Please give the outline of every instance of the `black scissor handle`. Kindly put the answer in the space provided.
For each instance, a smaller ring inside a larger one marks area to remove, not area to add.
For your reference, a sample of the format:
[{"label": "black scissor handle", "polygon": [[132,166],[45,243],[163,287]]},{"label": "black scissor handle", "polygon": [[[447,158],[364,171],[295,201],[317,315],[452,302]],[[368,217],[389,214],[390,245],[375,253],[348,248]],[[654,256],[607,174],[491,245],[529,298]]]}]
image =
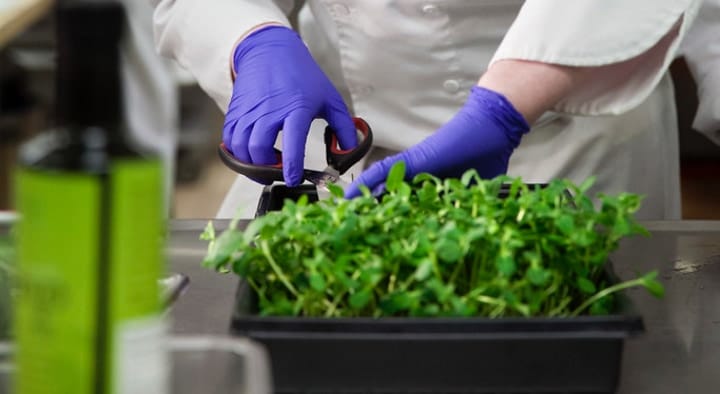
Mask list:
[{"label": "black scissor handle", "polygon": [[356,129],[363,139],[358,141],[358,145],[354,149],[344,150],[340,149],[335,131],[329,126],[326,127],[324,136],[326,148],[326,159],[329,166],[331,166],[341,174],[343,174],[366,155],[371,147],[373,140],[372,130],[367,122],[361,118],[355,117],[353,120]]},{"label": "black scissor handle", "polygon": [[259,165],[243,162],[234,157],[232,153],[227,148],[224,143],[221,143],[218,148],[218,153],[223,163],[232,170],[247,177],[268,183],[275,182],[283,182],[284,180],[282,165],[282,155],[280,151],[274,148],[277,158],[277,164],[269,165]]},{"label": "black scissor handle", "polygon": [[[362,118],[353,118],[356,129],[361,134],[363,138],[354,149],[346,150],[341,150],[338,145],[337,138],[332,128],[326,126],[325,135],[326,155],[327,163],[334,168],[341,174],[345,172],[362,158],[370,149],[372,142],[372,133],[369,125]],[[218,148],[218,153],[223,163],[228,167],[234,171],[250,178],[268,183],[277,182],[284,182],[282,159],[282,153],[278,150],[274,148],[278,163],[270,165],[260,165],[248,163],[238,160],[227,148],[222,142]]]}]

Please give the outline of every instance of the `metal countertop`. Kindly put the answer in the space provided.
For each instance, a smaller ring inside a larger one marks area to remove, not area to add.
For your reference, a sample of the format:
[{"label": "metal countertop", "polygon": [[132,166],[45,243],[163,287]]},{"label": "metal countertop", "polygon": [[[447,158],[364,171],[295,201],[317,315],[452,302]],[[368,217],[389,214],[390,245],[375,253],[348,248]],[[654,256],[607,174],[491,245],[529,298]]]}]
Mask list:
[{"label": "metal countertop", "polygon": [[[619,394],[702,394],[720,392],[720,221],[656,221],[642,223],[653,234],[649,237],[638,237],[625,240],[612,258],[616,273],[623,279],[631,278],[635,273],[657,269],[666,288],[665,298],[661,300],[651,297],[643,290],[632,290],[628,293],[645,321],[646,333],[626,341]],[[198,237],[208,220],[176,220],[171,223],[171,233],[169,245],[169,270],[189,275],[191,281],[188,290],[179,299],[172,312],[174,334],[227,334],[229,326],[237,277],[213,272],[200,266],[207,244]],[[215,220],[216,230],[226,228],[229,221]]]}]

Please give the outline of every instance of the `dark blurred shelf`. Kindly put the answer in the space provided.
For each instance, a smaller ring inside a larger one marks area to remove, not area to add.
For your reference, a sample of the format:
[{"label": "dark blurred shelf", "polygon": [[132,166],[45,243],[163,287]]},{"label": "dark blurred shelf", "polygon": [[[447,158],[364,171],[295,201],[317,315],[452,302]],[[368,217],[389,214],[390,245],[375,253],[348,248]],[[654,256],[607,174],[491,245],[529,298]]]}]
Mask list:
[{"label": "dark blurred shelf", "polygon": [[682,210],[683,219],[720,219],[720,159],[683,159],[681,165]]}]

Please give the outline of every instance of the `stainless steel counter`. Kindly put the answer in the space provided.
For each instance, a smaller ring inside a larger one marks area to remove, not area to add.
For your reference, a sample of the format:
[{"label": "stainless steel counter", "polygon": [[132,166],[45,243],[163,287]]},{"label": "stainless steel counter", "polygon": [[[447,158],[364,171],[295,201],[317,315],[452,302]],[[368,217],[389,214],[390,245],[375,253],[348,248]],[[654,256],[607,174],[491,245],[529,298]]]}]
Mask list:
[{"label": "stainless steel counter", "polygon": [[[626,240],[612,258],[617,274],[625,280],[635,273],[658,269],[667,295],[661,301],[650,296],[641,289],[628,292],[645,321],[646,331],[643,335],[628,340],[623,361],[620,394],[700,394],[720,392],[720,222],[692,221],[673,222],[644,222],[653,235],[646,238],[641,237]],[[191,282],[187,292],[181,296],[173,310],[174,332],[185,334],[212,333],[227,334],[237,278],[233,275],[224,275],[213,272],[200,266],[207,244],[197,238],[208,221],[184,220],[172,222],[169,250],[170,270],[190,276]],[[226,228],[228,221],[215,221],[216,228]]]}]

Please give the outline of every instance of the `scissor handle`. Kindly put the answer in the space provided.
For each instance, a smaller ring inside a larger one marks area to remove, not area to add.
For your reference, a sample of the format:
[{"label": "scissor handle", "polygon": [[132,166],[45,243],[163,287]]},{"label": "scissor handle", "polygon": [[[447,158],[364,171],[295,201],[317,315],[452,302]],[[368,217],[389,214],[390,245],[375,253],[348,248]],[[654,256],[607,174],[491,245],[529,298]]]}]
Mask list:
[{"label": "scissor handle", "polygon": [[326,159],[329,166],[331,166],[341,174],[343,174],[366,155],[371,147],[373,140],[372,130],[367,122],[361,118],[355,117],[353,120],[356,130],[361,134],[362,140],[358,141],[358,145],[354,148],[346,150],[340,149],[335,131],[329,126],[326,127],[324,136],[326,147]]},{"label": "scissor handle", "polygon": [[227,148],[224,143],[221,143],[218,148],[218,153],[223,163],[235,172],[260,181],[271,182],[283,182],[284,180],[282,165],[282,155],[280,151],[274,148],[277,159],[277,163],[272,165],[259,165],[243,162],[234,157],[232,153]]},{"label": "scissor handle", "polygon": [[[353,118],[354,123],[356,128],[363,137],[363,140],[359,142],[358,146],[349,150],[341,150],[338,145],[337,139],[332,128],[326,127],[325,133],[326,155],[328,164],[335,168],[341,175],[345,172],[363,157],[370,149],[372,142],[372,133],[369,125],[362,118]],[[284,181],[282,161],[282,153],[278,150],[274,148],[278,163],[270,165],[260,165],[248,163],[238,160],[227,148],[222,142],[218,148],[218,153],[223,163],[234,171],[250,178],[270,183]]]}]

